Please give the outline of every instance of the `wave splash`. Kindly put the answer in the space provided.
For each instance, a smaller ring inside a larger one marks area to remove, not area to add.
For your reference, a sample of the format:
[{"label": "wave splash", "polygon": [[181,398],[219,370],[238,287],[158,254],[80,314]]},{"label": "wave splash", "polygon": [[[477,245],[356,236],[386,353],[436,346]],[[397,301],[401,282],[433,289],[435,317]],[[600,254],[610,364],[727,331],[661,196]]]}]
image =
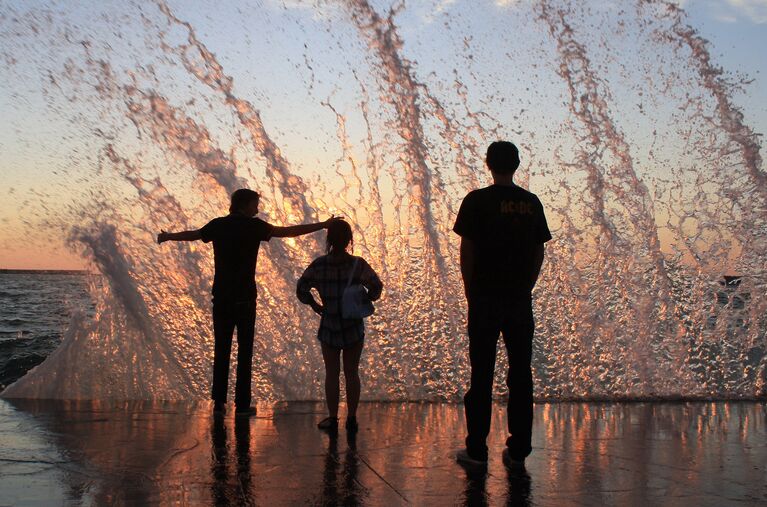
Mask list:
[{"label": "wave splash", "polygon": [[[537,399],[755,398],[767,396],[767,278],[764,261],[767,244],[767,190],[758,139],[731,98],[738,89],[712,61],[708,46],[673,3],[659,1],[627,2],[627,9],[583,12],[565,0],[516,5],[493,13],[524,37],[487,44],[459,7],[440,18],[459,47],[433,53],[443,42],[418,35],[418,12],[400,6],[385,13],[366,0],[346,0],[337,11],[322,3],[268,12],[261,32],[286,46],[275,60],[243,41],[255,68],[245,74],[231,55],[220,56],[208,46],[204,30],[165,3],[107,8],[102,29],[90,33],[59,11],[34,8],[3,17],[5,47],[35,46],[44,55],[23,70],[9,50],[2,50],[12,72],[40,72],[45,100],[82,136],[77,153],[98,154],[87,163],[74,157],[63,170],[85,188],[64,185],[75,197],[67,214],[44,225],[69,230],[71,245],[81,250],[107,282],[91,289],[98,306],[94,319],[74,318],[59,349],[1,394],[5,397],[56,398],[185,399],[207,397],[213,346],[209,310],[211,250],[202,244],[154,245],[156,230],[198,227],[227,208],[227,194],[242,185],[265,195],[265,216],[277,224],[315,220],[332,211],[346,215],[355,226],[355,252],[366,257],[385,280],[386,293],[369,323],[363,366],[368,399],[459,400],[469,378],[464,313],[456,240],[450,231],[458,204],[467,191],[489,182],[481,160],[485,145],[500,137],[518,141],[524,153],[520,181],[542,197],[554,233],[535,298],[537,321],[534,362]],[[266,244],[258,266],[259,295],[253,390],[257,399],[321,399],[323,369],[315,338],[317,320],[293,296],[295,279],[323,245],[317,236]],[[505,364],[497,370],[497,395],[503,396]],[[330,176],[312,168],[319,159],[333,169]],[[288,43],[297,33],[307,41],[301,48]],[[268,75],[283,72],[291,65],[288,82]]]}]

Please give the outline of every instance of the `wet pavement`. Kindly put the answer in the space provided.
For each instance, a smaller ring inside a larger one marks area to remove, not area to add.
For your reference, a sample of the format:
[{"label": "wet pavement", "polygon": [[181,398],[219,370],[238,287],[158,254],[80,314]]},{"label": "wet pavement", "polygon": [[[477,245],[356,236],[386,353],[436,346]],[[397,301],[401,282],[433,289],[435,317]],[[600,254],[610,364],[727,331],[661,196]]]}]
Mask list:
[{"label": "wet pavement", "polygon": [[341,428],[335,438],[316,429],[315,423],[324,416],[322,403],[297,402],[260,405],[256,418],[212,417],[209,403],[18,400],[0,400],[0,506],[51,505],[435,505],[767,505],[767,404],[748,402],[712,403],[563,403],[536,405],[533,450],[524,472],[507,473],[500,459],[506,432],[503,406],[496,406],[489,444],[491,455],[487,473],[465,470],[454,461],[454,455],[465,435],[462,405],[426,403],[362,403],[359,414],[361,429],[354,440]]}]

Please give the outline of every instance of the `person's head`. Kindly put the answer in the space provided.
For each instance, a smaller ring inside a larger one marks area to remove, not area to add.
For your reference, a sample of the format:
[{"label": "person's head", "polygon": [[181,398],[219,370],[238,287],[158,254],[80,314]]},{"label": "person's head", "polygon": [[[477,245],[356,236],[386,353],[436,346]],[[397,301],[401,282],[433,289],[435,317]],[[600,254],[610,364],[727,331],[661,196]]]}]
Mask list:
[{"label": "person's head", "polygon": [[230,213],[240,213],[250,217],[255,216],[258,212],[258,207],[260,196],[257,192],[249,189],[242,188],[237,190],[232,193],[230,207],[229,209]]},{"label": "person's head", "polygon": [[486,157],[486,164],[492,173],[504,175],[513,175],[520,164],[519,153],[517,148],[513,143],[506,141],[497,141],[490,144],[487,150]]},{"label": "person's head", "polygon": [[327,252],[341,252],[345,250],[349,244],[353,242],[352,228],[345,220],[335,220],[328,225],[327,232]]}]

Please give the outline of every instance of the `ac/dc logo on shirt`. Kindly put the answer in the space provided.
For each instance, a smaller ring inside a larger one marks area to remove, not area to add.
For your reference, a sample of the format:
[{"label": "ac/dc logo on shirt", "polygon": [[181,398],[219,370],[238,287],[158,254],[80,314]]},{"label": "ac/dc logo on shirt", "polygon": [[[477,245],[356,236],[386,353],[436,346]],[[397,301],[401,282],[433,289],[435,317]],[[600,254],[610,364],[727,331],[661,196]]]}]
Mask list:
[{"label": "ac/dc logo on shirt", "polygon": [[500,201],[500,212],[503,214],[508,214],[533,215],[534,213],[533,206],[531,202],[519,201]]}]

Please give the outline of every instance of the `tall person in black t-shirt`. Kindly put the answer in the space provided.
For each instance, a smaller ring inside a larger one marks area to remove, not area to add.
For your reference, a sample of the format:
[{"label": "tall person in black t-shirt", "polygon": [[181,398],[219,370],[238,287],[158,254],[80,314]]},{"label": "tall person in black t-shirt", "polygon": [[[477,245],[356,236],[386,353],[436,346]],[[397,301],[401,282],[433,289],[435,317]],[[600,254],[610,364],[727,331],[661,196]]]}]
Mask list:
[{"label": "tall person in black t-shirt", "polygon": [[235,415],[252,415],[256,411],[251,405],[251,382],[253,343],[255,329],[256,295],[255,271],[260,241],[268,241],[273,237],[295,237],[324,229],[339,218],[331,216],[329,220],[316,223],[281,227],[271,225],[257,217],[260,195],[250,189],[238,189],[232,195],[229,215],[213,219],[201,229],[172,233],[162,231],[157,237],[158,244],[167,241],[194,241],[213,242],[214,256],[214,280],[212,289],[213,299],[214,355],[212,395],[215,413],[223,413],[227,397],[230,358],[233,333],[237,329],[238,350],[235,395]]},{"label": "tall person in black t-shirt", "polygon": [[513,183],[513,176],[520,163],[517,146],[509,142],[499,141],[488,146],[486,162],[494,181],[493,185],[470,192],[463,200],[453,230],[461,237],[460,265],[468,307],[468,325],[471,384],[464,398],[467,427],[466,448],[459,451],[456,457],[459,462],[483,466],[487,464],[488,454],[486,440],[490,429],[493,381],[498,337],[502,333],[509,360],[507,382],[509,393],[507,412],[509,436],[503,454],[503,462],[510,468],[521,468],[530,452],[533,411],[533,388],[531,362],[534,326],[531,293],[538,279],[544,256],[544,243],[551,239],[542,205],[537,196]]}]

